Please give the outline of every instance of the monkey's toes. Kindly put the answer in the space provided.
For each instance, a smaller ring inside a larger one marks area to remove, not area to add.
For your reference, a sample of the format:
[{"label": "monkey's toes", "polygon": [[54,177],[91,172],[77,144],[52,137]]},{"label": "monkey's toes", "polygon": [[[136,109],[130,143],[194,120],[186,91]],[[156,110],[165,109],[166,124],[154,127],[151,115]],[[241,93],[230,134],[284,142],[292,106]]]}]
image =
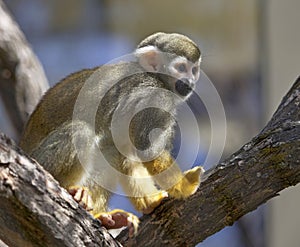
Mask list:
[{"label": "monkey's toes", "polygon": [[129,236],[132,237],[137,233],[139,221],[138,217],[133,214],[130,213],[120,209],[115,209],[115,210],[108,212],[98,213],[100,214],[95,215],[95,218],[99,219],[104,227],[108,229],[117,229],[123,227],[128,227],[129,232]]},{"label": "monkey's toes", "polygon": [[92,211],[93,209],[93,202],[89,192],[89,189],[85,187],[76,186],[72,186],[70,187],[69,187],[68,191],[73,197],[75,201],[88,211]]}]

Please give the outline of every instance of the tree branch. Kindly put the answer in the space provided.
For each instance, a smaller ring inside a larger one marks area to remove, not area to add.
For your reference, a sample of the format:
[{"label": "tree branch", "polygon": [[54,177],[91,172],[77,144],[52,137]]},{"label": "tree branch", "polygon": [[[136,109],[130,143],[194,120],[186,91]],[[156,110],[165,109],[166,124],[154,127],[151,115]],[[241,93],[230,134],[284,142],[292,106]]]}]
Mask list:
[{"label": "tree branch", "polygon": [[[277,196],[279,191],[300,182],[300,76],[284,98],[274,115],[262,132],[230,157],[205,174],[206,179],[201,184],[198,192],[186,201],[174,200],[169,200],[154,211],[152,215],[142,217],[138,235],[133,241],[136,246],[193,246],[225,227],[231,225],[242,216],[256,208],[271,198]],[[116,238],[124,245],[128,240],[128,235],[124,231]]]},{"label": "tree branch", "polygon": [[[127,234],[123,232],[117,239],[126,245],[145,246],[193,246],[228,225],[232,225],[236,220],[278,194],[282,189],[300,183],[300,77],[294,85],[284,98],[275,114],[262,132],[230,157],[211,170],[205,173],[205,178],[196,194],[186,200],[168,200],[159,207],[150,215],[142,217],[138,234],[135,239],[129,241]],[[93,219],[90,215],[77,205],[66,191],[60,188],[51,176],[35,162],[30,159],[8,139],[0,134],[0,237],[2,241],[10,246],[119,246],[100,226],[99,221]]]},{"label": "tree branch", "polygon": [[107,232],[105,228],[103,228],[98,220],[93,219],[91,215],[81,208],[65,190],[59,187],[58,182],[38,164],[29,158],[9,139],[0,133],[0,239],[9,246],[13,247],[17,246],[21,247],[26,246],[120,246]]},{"label": "tree branch", "polygon": [[2,98],[10,118],[10,119],[19,135],[23,128],[24,124],[28,117],[35,107],[43,94],[48,88],[48,83],[42,67],[37,58],[31,49],[25,37],[19,28],[16,22],[14,22],[9,13],[2,0],[0,0],[0,95]]}]

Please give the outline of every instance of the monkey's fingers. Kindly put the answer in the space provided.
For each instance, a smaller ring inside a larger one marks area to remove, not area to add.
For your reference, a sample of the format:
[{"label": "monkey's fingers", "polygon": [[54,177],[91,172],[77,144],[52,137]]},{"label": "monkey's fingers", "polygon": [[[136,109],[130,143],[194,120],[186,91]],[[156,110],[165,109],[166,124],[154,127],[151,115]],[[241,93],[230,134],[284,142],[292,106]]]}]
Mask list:
[{"label": "monkey's fingers", "polygon": [[93,209],[93,203],[92,199],[90,195],[89,189],[85,187],[76,186],[72,186],[68,188],[68,192],[72,195],[75,201],[76,201],[84,208],[88,211],[92,211]]},{"label": "monkey's fingers", "polygon": [[115,209],[114,211],[100,213],[94,216],[101,221],[102,225],[108,229],[117,229],[123,227],[128,227],[130,237],[133,237],[137,232],[139,221],[138,217],[128,212],[124,211],[120,209]]}]

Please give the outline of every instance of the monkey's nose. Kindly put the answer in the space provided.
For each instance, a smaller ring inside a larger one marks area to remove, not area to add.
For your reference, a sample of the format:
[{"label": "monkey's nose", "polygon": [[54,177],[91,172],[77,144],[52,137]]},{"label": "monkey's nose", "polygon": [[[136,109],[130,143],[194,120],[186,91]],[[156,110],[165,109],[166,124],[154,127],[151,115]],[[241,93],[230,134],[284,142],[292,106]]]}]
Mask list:
[{"label": "monkey's nose", "polygon": [[192,92],[194,85],[187,79],[183,78],[178,80],[175,82],[175,88],[178,93],[182,96],[186,96]]}]

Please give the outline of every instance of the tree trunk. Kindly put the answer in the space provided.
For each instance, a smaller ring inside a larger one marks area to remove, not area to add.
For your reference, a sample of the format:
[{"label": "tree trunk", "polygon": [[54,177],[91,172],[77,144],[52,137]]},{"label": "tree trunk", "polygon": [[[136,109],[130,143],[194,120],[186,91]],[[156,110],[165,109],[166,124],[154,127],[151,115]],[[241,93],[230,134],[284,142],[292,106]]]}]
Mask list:
[{"label": "tree trunk", "polygon": [[17,24],[11,17],[2,0],[0,0],[0,96],[1,96],[8,114],[17,134],[20,135],[24,125],[28,117],[34,109],[43,94],[48,88],[48,83],[42,67],[37,58],[34,54],[20,29]]},{"label": "tree trunk", "polygon": [[77,204],[67,192],[59,186],[58,182],[37,163],[29,158],[9,139],[0,133],[0,223],[1,227],[0,232],[0,237],[4,243],[11,247],[16,246],[24,247],[25,246],[74,246],[120,246],[107,232],[101,225],[99,221],[92,218],[92,216]]}]

